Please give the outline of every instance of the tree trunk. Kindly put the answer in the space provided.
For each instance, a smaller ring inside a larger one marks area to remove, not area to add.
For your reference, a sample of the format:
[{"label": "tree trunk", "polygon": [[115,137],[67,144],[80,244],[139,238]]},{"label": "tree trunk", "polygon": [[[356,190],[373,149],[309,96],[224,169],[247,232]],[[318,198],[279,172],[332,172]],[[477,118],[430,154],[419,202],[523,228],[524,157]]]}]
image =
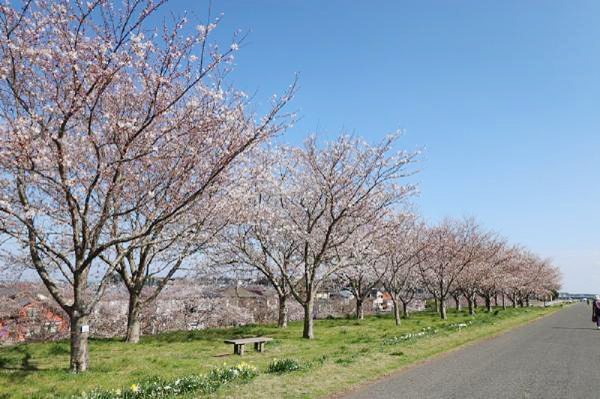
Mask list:
[{"label": "tree trunk", "polygon": [[476,304],[474,296],[469,296],[467,297],[468,301],[468,307],[469,315],[473,316],[474,314],[475,316],[475,310]]},{"label": "tree trunk", "polygon": [[395,324],[398,325],[396,326],[401,325],[400,309],[398,305],[398,301],[397,300],[393,300],[394,308],[394,312]]},{"label": "tree trunk", "polygon": [[498,307],[498,294],[496,293],[494,297],[494,301],[495,305],[494,306]]},{"label": "tree trunk", "polygon": [[517,308],[517,301],[516,294],[514,294],[511,299],[512,305],[513,308]]},{"label": "tree trunk", "polygon": [[458,312],[462,311],[462,309],[460,301],[460,296],[458,295],[454,295],[453,298],[455,302],[456,307],[456,311]]},{"label": "tree trunk", "polygon": [[403,308],[403,316],[406,318],[408,318],[408,302],[402,302]]},{"label": "tree trunk", "polygon": [[313,326],[313,299],[304,304],[304,317],[303,338],[310,339],[314,339]]},{"label": "tree trunk", "polygon": [[363,300],[356,297],[356,318],[359,320],[364,320],[364,313]]},{"label": "tree trunk", "polygon": [[441,298],[440,297],[439,305],[440,311],[440,315],[441,319],[446,320],[447,318],[447,314],[446,303],[445,299]]},{"label": "tree trunk", "polygon": [[525,300],[526,306],[527,307],[531,306],[530,305],[530,299],[528,295]]},{"label": "tree trunk", "polygon": [[475,294],[473,297],[473,303],[475,310],[478,306],[477,296]]},{"label": "tree trunk", "polygon": [[507,310],[506,309],[505,295],[503,292],[502,294],[502,306],[503,310]]},{"label": "tree trunk", "polygon": [[439,312],[439,308],[438,299],[436,298],[434,298],[435,312]]},{"label": "tree trunk", "polygon": [[139,293],[133,292],[130,292],[128,312],[128,318],[127,331],[126,342],[135,344],[139,343],[141,327],[140,316],[140,310],[141,305],[139,295]]},{"label": "tree trunk", "polygon": [[492,311],[491,298],[488,296],[486,296],[485,299],[485,304],[487,312],[491,312]]},{"label": "tree trunk", "polygon": [[288,324],[288,311],[286,299],[286,295],[279,295],[278,298],[279,307],[278,320],[278,327],[281,328],[287,328]]},{"label": "tree trunk", "polygon": [[82,332],[82,327],[87,325],[88,318],[84,316],[78,316],[78,311],[75,310],[70,318],[70,370],[73,372],[78,373],[86,371],[88,366],[88,332]]}]

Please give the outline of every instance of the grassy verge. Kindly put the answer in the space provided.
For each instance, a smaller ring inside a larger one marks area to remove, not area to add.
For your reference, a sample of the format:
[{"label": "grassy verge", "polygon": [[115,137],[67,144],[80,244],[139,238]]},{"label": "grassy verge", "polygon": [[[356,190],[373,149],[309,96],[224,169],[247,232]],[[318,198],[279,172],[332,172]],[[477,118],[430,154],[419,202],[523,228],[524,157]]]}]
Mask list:
[{"label": "grassy verge", "polygon": [[[482,311],[472,318],[463,312],[450,313],[447,321],[440,321],[435,314],[424,312],[413,315],[397,327],[390,317],[370,317],[363,320],[322,320],[315,323],[315,339],[311,341],[300,339],[302,324],[294,321],[287,330],[279,330],[273,326],[248,326],[236,328],[170,333],[152,337],[143,337],[139,345],[130,345],[114,340],[90,340],[90,368],[87,373],[76,375],[68,372],[68,342],[52,343],[34,343],[0,348],[0,399],[15,398],[58,398],[67,397],[96,388],[107,389],[128,388],[133,384],[156,378],[172,380],[192,375],[205,375],[226,363],[233,365],[243,359],[232,354],[232,347],[222,342],[227,338],[264,335],[273,337],[274,341],[267,344],[265,353],[256,353],[249,347],[243,360],[258,368],[259,375],[250,381],[225,383],[209,397],[262,398],[295,398],[318,397],[351,388],[355,383],[374,379],[396,369],[475,340],[481,339],[557,310],[557,308],[526,308],[518,309],[496,310],[489,314]],[[200,393],[194,392],[176,396],[185,399],[198,397]]]}]

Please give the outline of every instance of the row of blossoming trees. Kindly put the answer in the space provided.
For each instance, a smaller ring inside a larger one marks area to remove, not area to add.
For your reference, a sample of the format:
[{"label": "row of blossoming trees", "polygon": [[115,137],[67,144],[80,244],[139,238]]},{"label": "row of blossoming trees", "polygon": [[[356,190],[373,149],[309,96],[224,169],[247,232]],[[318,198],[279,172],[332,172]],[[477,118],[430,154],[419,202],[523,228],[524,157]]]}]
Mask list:
[{"label": "row of blossoming trees", "polygon": [[247,96],[226,86],[222,80],[239,45],[237,36],[223,49],[207,40],[218,19],[191,28],[185,16],[164,21],[157,29],[154,15],[164,2],[147,0],[127,1],[118,6],[109,1],[42,0],[0,5],[0,227],[5,265],[32,268],[71,320],[71,370],[82,372],[88,367],[87,321],[108,285],[118,274],[129,294],[127,341],[139,341],[141,312],[181,269],[197,262],[256,268],[266,276],[280,296],[280,325],[286,325],[286,301],[292,297],[305,308],[303,337],[313,338],[312,312],[316,294],[324,282],[335,278],[355,290],[359,311],[369,288],[382,283],[397,303],[406,303],[418,288],[425,288],[437,299],[444,318],[448,296],[480,294],[487,298],[500,293],[515,301],[546,294],[557,286],[557,272],[549,264],[482,231],[473,222],[447,222],[428,228],[402,208],[416,187],[405,182],[417,152],[392,152],[399,138],[394,134],[375,147],[345,135],[323,147],[310,137],[303,147],[267,147],[268,141],[283,130],[294,118],[281,112],[295,91],[293,84],[261,117],[251,112]]},{"label": "row of blossoming trees", "polygon": [[318,148],[313,137],[307,140],[303,148],[278,148],[253,159],[263,167],[249,186],[240,185],[231,200],[237,204],[240,213],[236,219],[222,230],[209,252],[215,263],[246,266],[260,271],[279,295],[279,326],[286,327],[286,301],[291,297],[304,307],[304,338],[313,338],[312,318],[315,295],[324,283],[334,280],[350,290],[355,297],[357,318],[363,318],[363,305],[374,288],[385,288],[393,301],[396,324],[401,324],[401,313],[407,316],[408,305],[424,292],[435,299],[441,318],[446,319],[447,303],[451,297],[459,308],[461,296],[468,301],[470,314],[474,314],[476,298],[484,298],[487,309],[500,297],[504,307],[507,299],[514,305],[528,303],[531,298],[546,299],[560,287],[560,275],[558,269],[524,248],[510,244],[493,232],[485,230],[472,219],[458,220],[447,219],[430,227],[403,206],[407,196],[413,193],[414,186],[400,183],[407,175],[405,170],[417,153],[399,153],[387,155],[397,137],[391,136],[377,148],[343,136],[323,148]]}]

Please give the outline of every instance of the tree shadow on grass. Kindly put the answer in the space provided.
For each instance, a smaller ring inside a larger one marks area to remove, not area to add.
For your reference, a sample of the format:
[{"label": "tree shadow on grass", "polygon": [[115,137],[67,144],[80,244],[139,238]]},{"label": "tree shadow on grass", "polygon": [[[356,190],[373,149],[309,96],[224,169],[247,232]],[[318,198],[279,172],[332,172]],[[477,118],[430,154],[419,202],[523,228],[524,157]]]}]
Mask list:
[{"label": "tree shadow on grass", "polygon": [[6,370],[25,371],[25,372],[38,371],[39,370],[36,365],[32,361],[32,355],[27,349],[23,348],[16,348],[15,351],[23,354],[23,356],[19,363],[18,367],[14,359],[4,357],[0,357],[0,369]]},{"label": "tree shadow on grass", "polygon": [[[16,350],[24,355],[20,360],[0,357],[0,370],[5,370],[10,371],[5,374],[9,382],[14,383],[18,383],[23,381],[30,375],[44,370],[39,369],[33,362],[31,353],[27,349],[21,348]],[[0,396],[0,399],[4,398]]]}]

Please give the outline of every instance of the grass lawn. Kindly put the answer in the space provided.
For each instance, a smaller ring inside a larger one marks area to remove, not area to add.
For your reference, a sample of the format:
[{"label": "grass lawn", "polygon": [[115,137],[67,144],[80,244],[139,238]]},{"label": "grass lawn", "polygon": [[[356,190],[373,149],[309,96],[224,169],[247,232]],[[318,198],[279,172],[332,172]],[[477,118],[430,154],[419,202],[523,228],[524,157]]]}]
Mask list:
[{"label": "grass lawn", "polygon": [[[469,342],[492,335],[559,309],[531,307],[519,309],[496,310],[488,314],[482,310],[473,318],[462,312],[450,312],[448,321],[441,321],[436,314],[428,312],[415,313],[396,327],[391,316],[369,317],[362,321],[350,319],[320,320],[315,322],[315,340],[301,339],[302,322],[292,322],[287,330],[280,330],[273,326],[247,326],[235,328],[169,333],[143,338],[139,345],[130,345],[114,340],[90,340],[89,372],[74,375],[67,370],[69,359],[69,342],[21,344],[9,347],[0,347],[0,399],[17,398],[63,398],[95,388],[124,388],[154,376],[171,379],[189,375],[205,373],[225,362],[232,366],[242,360],[258,367],[259,375],[247,384],[227,383],[210,397],[229,398],[307,398],[320,397],[350,389],[356,384],[377,378],[393,370]],[[234,355],[232,345],[224,344],[223,339],[265,335],[275,338],[273,342],[267,343],[265,353],[255,353],[251,344],[242,358]],[[281,373],[267,373],[268,365],[273,359],[295,358],[302,367],[300,371]],[[197,393],[176,397],[185,399],[199,397]]]}]

